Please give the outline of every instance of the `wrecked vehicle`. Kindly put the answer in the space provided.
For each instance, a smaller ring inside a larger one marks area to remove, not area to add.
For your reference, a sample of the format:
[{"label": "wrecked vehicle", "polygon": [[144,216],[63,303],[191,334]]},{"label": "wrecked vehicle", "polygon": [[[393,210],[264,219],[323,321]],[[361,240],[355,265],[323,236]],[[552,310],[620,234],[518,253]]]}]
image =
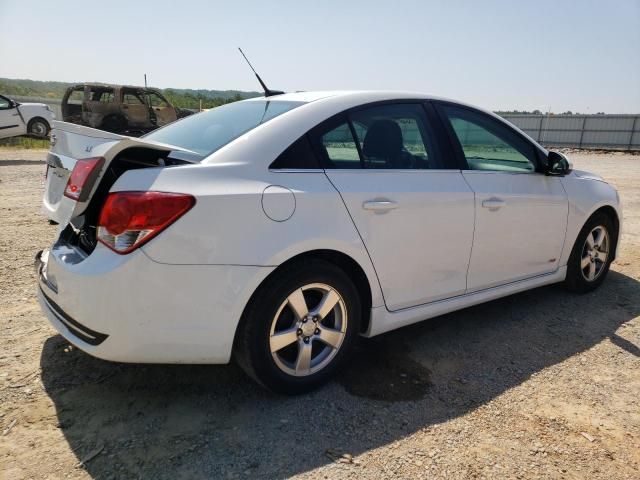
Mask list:
[{"label": "wrecked vehicle", "polygon": [[91,83],[73,85],[68,88],[62,100],[62,113],[64,121],[117,133],[125,133],[129,135],[137,135],[145,133],[170,123],[194,112],[175,107],[157,90],[152,88]]}]

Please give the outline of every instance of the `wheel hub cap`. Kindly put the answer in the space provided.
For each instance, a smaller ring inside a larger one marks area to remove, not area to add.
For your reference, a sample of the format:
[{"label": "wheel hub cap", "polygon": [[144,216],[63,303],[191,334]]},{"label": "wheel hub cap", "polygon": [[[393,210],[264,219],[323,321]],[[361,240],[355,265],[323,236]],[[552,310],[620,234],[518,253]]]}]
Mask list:
[{"label": "wheel hub cap", "polygon": [[302,330],[302,335],[309,337],[309,336],[313,335],[316,329],[316,325],[314,321],[312,319],[308,319],[305,323],[301,323],[300,329]]}]

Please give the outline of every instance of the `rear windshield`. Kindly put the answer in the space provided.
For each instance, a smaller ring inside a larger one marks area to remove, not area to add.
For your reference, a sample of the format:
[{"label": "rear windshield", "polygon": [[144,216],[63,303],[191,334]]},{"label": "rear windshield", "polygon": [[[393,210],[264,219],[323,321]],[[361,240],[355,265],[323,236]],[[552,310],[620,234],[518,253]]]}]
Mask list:
[{"label": "rear windshield", "polygon": [[236,102],[193,115],[154,131],[143,138],[176,146],[195,152],[204,157],[209,155],[243,134],[263,123],[303,104],[305,102],[257,100],[256,101]]}]

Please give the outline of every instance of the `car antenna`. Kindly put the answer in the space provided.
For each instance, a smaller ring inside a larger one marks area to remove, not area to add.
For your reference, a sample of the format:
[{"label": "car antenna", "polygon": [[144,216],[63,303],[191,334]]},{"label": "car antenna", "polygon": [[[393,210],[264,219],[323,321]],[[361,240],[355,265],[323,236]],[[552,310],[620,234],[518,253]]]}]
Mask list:
[{"label": "car antenna", "polygon": [[266,97],[283,94],[286,92],[275,90],[270,90],[266,85],[258,74],[255,70],[250,62],[240,47],[238,49],[253,72],[264,91]]}]

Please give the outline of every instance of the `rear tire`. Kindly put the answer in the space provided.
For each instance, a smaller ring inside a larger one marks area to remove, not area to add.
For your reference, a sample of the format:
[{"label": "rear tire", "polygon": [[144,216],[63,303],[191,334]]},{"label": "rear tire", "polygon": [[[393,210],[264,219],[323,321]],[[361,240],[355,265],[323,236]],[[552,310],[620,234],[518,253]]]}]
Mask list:
[{"label": "rear tire", "polygon": [[581,230],[573,247],[567,266],[567,274],[564,284],[568,290],[579,293],[586,293],[594,290],[603,282],[607,275],[614,255],[614,250],[617,243],[618,233],[611,218],[603,212],[597,212],[589,218]]},{"label": "rear tire", "polygon": [[326,383],[344,363],[350,352],[360,330],[361,304],[357,289],[346,273],[333,264],[319,259],[308,259],[293,263],[283,268],[265,282],[256,292],[245,309],[236,336],[234,348],[234,358],[247,374],[263,386],[277,393],[298,394],[308,392]]}]

